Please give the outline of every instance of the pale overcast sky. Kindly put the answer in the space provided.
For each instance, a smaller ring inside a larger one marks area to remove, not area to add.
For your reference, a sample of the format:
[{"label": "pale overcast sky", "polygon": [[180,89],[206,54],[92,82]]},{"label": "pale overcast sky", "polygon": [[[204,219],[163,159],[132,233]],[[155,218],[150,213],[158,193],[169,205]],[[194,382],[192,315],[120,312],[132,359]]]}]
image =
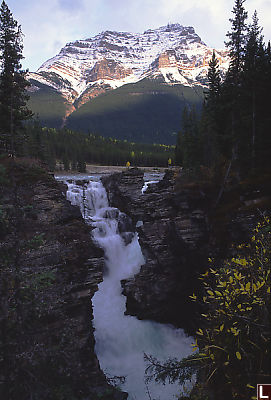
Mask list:
[{"label": "pale overcast sky", "polygon": [[[147,29],[156,28],[165,25],[169,22],[174,23],[179,23],[185,26],[193,26],[204,42],[211,47],[220,48],[224,47],[225,34],[230,28],[229,20],[235,0],[5,0],[17,21],[21,24],[24,35],[24,53],[25,59],[22,66],[34,72],[43,62],[57,54],[64,45],[68,42],[91,37],[102,31],[109,30],[137,32],[143,32]],[[264,38],[266,42],[271,39],[271,0],[246,0],[245,5],[250,17],[256,8],[260,21],[260,25],[264,27]]]}]

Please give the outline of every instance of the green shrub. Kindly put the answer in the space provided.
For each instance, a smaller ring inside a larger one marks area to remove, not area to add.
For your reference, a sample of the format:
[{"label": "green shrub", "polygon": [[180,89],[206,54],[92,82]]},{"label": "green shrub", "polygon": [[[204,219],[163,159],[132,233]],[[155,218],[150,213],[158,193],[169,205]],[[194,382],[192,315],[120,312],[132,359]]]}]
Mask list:
[{"label": "green shrub", "polygon": [[[249,243],[240,245],[235,249],[236,256],[225,262],[222,267],[218,269],[213,266],[213,260],[209,260],[212,267],[199,278],[203,281],[204,291],[202,298],[198,298],[195,294],[191,295],[192,300],[198,302],[204,310],[203,316],[203,326],[196,331],[196,341],[193,345],[195,353],[182,360],[172,359],[162,363],[151,356],[144,356],[147,362],[146,377],[164,383],[167,379],[170,383],[177,381],[182,385],[196,377],[197,381],[189,396],[190,400],[201,400],[217,398],[224,400],[235,399],[242,400],[257,399],[256,394],[257,383],[267,383],[271,381],[270,366],[271,353],[270,306],[270,266],[271,244],[271,227],[269,218],[265,217],[262,223],[258,223]],[[180,399],[187,399],[188,397],[180,397]]]},{"label": "green shrub", "polygon": [[[208,384],[216,391],[216,387],[223,387],[233,399],[255,399],[257,383],[262,383],[271,379],[269,367],[271,355],[270,336],[270,265],[271,243],[271,227],[269,218],[264,218],[263,222],[258,224],[249,244],[238,246],[236,250],[237,255],[226,263],[221,269],[210,268],[206,273],[201,276],[204,286],[204,295],[201,300],[205,306],[206,311],[202,315],[206,322],[204,327],[198,329],[196,342],[194,347],[202,357],[201,363],[205,369]],[[194,294],[191,299],[198,301]]]}]

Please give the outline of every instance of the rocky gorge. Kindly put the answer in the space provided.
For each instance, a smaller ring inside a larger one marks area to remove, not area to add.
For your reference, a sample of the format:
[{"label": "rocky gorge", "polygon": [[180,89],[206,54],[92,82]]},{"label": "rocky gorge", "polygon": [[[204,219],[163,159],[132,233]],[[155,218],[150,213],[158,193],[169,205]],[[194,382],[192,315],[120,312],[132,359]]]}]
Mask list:
[{"label": "rocky gorge", "polygon": [[91,228],[84,223],[78,208],[71,205],[65,198],[65,186],[61,185],[40,166],[27,161],[12,163],[8,159],[1,170],[1,213],[0,217],[1,263],[1,370],[0,397],[4,399],[50,399],[55,400],[68,399],[124,399],[128,396],[120,392],[109,384],[100,368],[94,350],[94,341],[92,321],[93,317],[91,299],[102,280],[103,261],[103,251],[94,244],[90,235]]},{"label": "rocky gorge", "polygon": [[198,273],[207,267],[207,249],[209,237],[207,218],[204,208],[206,200],[202,194],[187,190],[176,195],[174,189],[173,172],[167,172],[163,180],[156,184],[151,185],[143,195],[141,191],[143,184],[143,171],[133,170],[103,178],[103,183],[107,190],[111,204],[130,215],[134,223],[138,225],[139,240],[146,262],[135,277],[122,282],[124,293],[127,297],[127,312],[143,319],[150,319],[165,323],[172,323],[177,326],[186,328],[189,333],[193,331],[195,321],[190,314],[196,312],[194,305],[189,301],[189,295],[196,289]]},{"label": "rocky gorge", "polygon": [[[7,160],[1,163],[0,175],[1,197],[0,219],[1,261],[1,372],[0,394],[4,398],[16,399],[23,398],[62,400],[67,399],[110,399],[121,400],[127,398],[127,394],[115,389],[101,371],[94,349],[92,298],[103,279],[104,253],[91,239],[91,227],[83,222],[79,208],[72,206],[65,198],[66,186],[57,182],[39,165],[27,160],[13,162]],[[188,299],[191,294],[200,290],[199,274],[208,268],[208,258],[213,257],[219,261],[233,252],[230,244],[243,242],[262,212],[268,209],[271,195],[269,187],[264,181],[256,184],[243,184],[241,191],[236,189],[225,193],[219,207],[214,207],[214,189],[207,185],[194,184],[184,179],[179,170],[169,169],[161,181],[153,184],[143,193],[144,171],[137,169],[128,169],[122,172],[104,176],[101,180],[107,192],[110,205],[127,214],[119,222],[118,229],[120,233],[137,231],[145,262],[135,276],[122,281],[123,292],[126,297],[126,313],[144,319],[171,324],[193,334],[198,325],[200,310]],[[130,236],[123,234],[124,243],[130,244]]]},{"label": "rocky gorge", "polygon": [[184,328],[190,334],[195,332],[198,322],[200,311],[194,303],[190,301],[189,296],[200,289],[199,275],[207,270],[209,263],[208,258],[214,258],[218,264],[225,258],[235,254],[231,244],[244,242],[265,210],[270,209],[270,188],[265,182],[250,183],[244,182],[238,189],[234,187],[225,193],[218,208],[214,204],[219,188],[209,184],[194,184],[191,179],[187,181],[179,171],[168,170],[162,181],[151,185],[142,195],[143,177],[143,171],[132,169],[125,172],[117,173],[102,179],[112,206],[117,207],[131,217],[139,235],[139,241],[146,261],[139,272],[135,277],[122,282],[123,292],[127,297],[127,313],[143,319],[150,319]]}]

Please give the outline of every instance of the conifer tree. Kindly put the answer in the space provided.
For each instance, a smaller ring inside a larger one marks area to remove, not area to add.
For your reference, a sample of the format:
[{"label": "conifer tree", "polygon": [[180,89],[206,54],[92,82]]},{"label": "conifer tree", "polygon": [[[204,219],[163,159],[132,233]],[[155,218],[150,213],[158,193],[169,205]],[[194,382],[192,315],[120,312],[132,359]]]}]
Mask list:
[{"label": "conifer tree", "polygon": [[267,50],[266,49],[267,59],[268,63],[271,64],[271,45],[270,41],[268,41]]},{"label": "conifer tree", "polygon": [[237,84],[242,70],[246,41],[246,37],[247,27],[246,25],[247,13],[244,8],[243,3],[244,5],[245,0],[235,0],[235,4],[232,11],[234,18],[231,18],[230,21],[232,25],[232,29],[226,35],[229,39],[225,44],[229,50],[230,55],[231,59],[230,65],[228,73],[228,78],[230,77],[233,81],[234,84]]},{"label": "conifer tree", "polygon": [[176,165],[181,165],[183,164],[182,149],[182,133],[180,132],[178,132],[176,145],[175,150],[175,159]]},{"label": "conifer tree", "polygon": [[177,148],[175,154],[177,164],[182,164],[184,168],[197,169],[201,162],[201,156],[199,136],[199,119],[197,114],[194,108],[188,110],[188,107],[184,107],[182,117],[182,130],[178,133],[177,144]]},{"label": "conifer tree", "polygon": [[[228,148],[228,157],[231,157],[230,165],[234,160],[238,164],[240,160],[240,146],[242,133],[242,125],[240,120],[241,106],[241,97],[240,93],[241,89],[241,74],[243,69],[246,41],[247,27],[246,23],[247,15],[243,5],[246,0],[235,0],[235,4],[232,11],[234,15],[230,20],[232,26],[230,31],[226,35],[229,39],[225,44],[229,50],[229,52],[231,59],[230,63],[223,86],[223,93],[224,113],[230,117],[225,124],[224,134],[225,142],[225,147]],[[237,175],[241,174],[237,167]]]},{"label": "conifer tree", "polygon": [[14,156],[15,152],[19,145],[22,138],[22,122],[32,116],[31,112],[27,107],[26,103],[28,99],[25,88],[29,85],[25,78],[26,71],[22,71],[21,61],[23,58],[22,52],[23,48],[21,27],[14,18],[5,1],[2,1],[0,12],[0,137],[3,150],[8,151]]},{"label": "conifer tree", "polygon": [[215,51],[213,51],[212,59],[209,64],[208,75],[208,89],[205,93],[205,100],[203,105],[201,122],[200,126],[202,153],[202,164],[209,167],[213,167],[216,163],[219,157],[218,136],[220,131],[219,127],[220,123],[220,114],[221,78],[219,70],[219,62],[215,55]]},{"label": "conifer tree", "polygon": [[208,104],[214,106],[220,94],[221,88],[221,78],[219,70],[219,63],[217,58],[216,57],[214,49],[213,51],[212,58],[209,64],[208,75],[208,91],[206,94],[206,99]]},{"label": "conifer tree", "polygon": [[262,78],[264,74],[265,64],[265,54],[263,42],[263,36],[261,35],[262,29],[259,25],[259,22],[256,10],[252,18],[252,24],[249,25],[248,30],[248,36],[245,51],[244,63],[242,76],[243,100],[242,108],[245,115],[244,120],[248,122],[247,130],[250,132],[250,140],[246,141],[250,145],[247,152],[252,161],[252,167],[255,167],[256,148],[257,122],[258,117],[259,103],[262,93],[263,85],[261,85]]}]

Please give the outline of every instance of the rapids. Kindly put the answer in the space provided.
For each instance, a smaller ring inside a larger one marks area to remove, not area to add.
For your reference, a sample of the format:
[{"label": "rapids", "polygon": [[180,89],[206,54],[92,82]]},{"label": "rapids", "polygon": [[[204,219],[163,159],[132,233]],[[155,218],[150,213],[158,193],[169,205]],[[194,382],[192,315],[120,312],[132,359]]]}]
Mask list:
[{"label": "rapids", "polygon": [[96,343],[95,350],[102,369],[108,377],[119,376],[125,376],[125,382],[120,388],[129,394],[128,400],[167,400],[176,399],[176,394],[180,394],[180,387],[176,384],[168,384],[164,385],[153,382],[145,383],[144,374],[146,366],[144,360],[144,353],[150,354],[162,360],[172,357],[183,358],[191,353],[191,338],[187,337],[181,329],[151,321],[143,321],[131,316],[125,315],[125,298],[122,294],[121,280],[129,278],[139,271],[144,259],[138,240],[137,233],[133,232],[132,224],[129,218],[117,209],[109,206],[106,192],[100,181],[90,181],[87,185],[81,186],[74,183],[68,183],[67,198],[73,204],[79,206],[86,221],[94,227],[92,234],[93,238],[104,251],[106,269],[104,273],[104,279],[93,298],[95,337]]}]

